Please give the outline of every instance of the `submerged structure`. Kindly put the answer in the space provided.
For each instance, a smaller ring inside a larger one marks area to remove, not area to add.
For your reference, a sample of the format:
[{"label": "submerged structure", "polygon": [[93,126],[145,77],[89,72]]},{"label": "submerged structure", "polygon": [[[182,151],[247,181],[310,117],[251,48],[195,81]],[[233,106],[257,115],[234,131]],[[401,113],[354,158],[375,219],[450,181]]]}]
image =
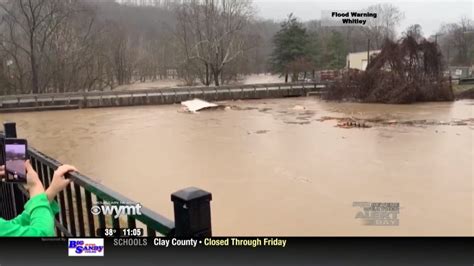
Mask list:
[{"label": "submerged structure", "polygon": [[424,40],[417,42],[412,36],[407,36],[396,42],[386,40],[382,48],[381,52],[372,58],[365,72],[351,70],[344,74],[341,79],[335,82],[329,89],[325,97],[330,100],[352,100],[364,102],[390,103],[399,104],[427,101],[450,101],[454,100],[454,96],[452,88],[448,79],[443,76],[442,72],[443,66],[442,55],[438,48],[437,44]]}]

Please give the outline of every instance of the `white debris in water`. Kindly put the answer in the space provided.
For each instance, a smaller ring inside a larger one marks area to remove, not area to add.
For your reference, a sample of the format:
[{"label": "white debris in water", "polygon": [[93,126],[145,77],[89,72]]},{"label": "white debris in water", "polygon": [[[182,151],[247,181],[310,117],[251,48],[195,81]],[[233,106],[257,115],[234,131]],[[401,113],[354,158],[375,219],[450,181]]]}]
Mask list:
[{"label": "white debris in water", "polygon": [[219,105],[212,103],[199,99],[195,99],[187,101],[181,103],[182,105],[186,107],[189,112],[195,113],[201,110],[208,109],[218,108],[220,106]]},{"label": "white debris in water", "polygon": [[307,109],[303,106],[297,105],[292,108],[294,110],[303,110]]}]

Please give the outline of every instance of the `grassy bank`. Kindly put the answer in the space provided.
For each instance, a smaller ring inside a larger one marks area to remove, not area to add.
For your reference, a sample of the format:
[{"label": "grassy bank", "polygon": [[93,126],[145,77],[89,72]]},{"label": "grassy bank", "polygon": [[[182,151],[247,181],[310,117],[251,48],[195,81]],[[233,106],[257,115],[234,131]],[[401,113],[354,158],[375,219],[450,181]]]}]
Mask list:
[{"label": "grassy bank", "polygon": [[454,93],[456,99],[474,99],[474,84],[466,84],[462,85],[456,84],[457,85],[453,85],[453,89]]}]

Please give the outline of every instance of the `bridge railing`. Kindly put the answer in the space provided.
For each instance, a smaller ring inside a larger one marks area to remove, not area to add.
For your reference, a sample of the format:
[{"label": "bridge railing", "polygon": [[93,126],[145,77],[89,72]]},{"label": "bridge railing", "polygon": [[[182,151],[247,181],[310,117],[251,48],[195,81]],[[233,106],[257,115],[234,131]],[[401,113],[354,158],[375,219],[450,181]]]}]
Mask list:
[{"label": "bridge railing", "polygon": [[[58,236],[100,236],[104,228],[111,228],[115,229],[144,227],[147,236],[156,236],[157,234],[165,236],[198,237],[211,236],[210,205],[212,194],[196,188],[189,188],[178,191],[170,196],[174,204],[175,222],[147,208],[142,206],[140,215],[120,215],[117,219],[115,213],[106,216],[104,213],[94,214],[90,211],[98,203],[118,203],[135,204],[138,203],[82,174],[74,172],[67,175],[72,181],[66,189],[59,193],[56,199],[60,208],[60,212],[55,218],[56,232]],[[20,186],[12,184],[2,183],[0,187],[0,213],[3,218],[10,219],[21,213],[27,198],[27,192]],[[54,172],[62,163],[29,146],[28,152],[30,161],[46,189],[51,183]],[[6,123],[5,128],[5,137],[16,137],[15,123]]]},{"label": "bridge railing", "polygon": [[207,91],[239,90],[266,88],[291,87],[295,86],[304,87],[314,87],[322,84],[323,83],[307,82],[296,82],[292,83],[278,83],[258,84],[228,85],[216,87],[202,86],[186,86],[180,87],[158,88],[149,88],[133,90],[120,90],[102,91],[80,92],[51,93],[31,94],[5,95],[0,97],[0,102],[29,100],[34,101],[43,99],[62,98],[60,99],[67,98],[72,99],[88,97],[118,97],[122,95],[140,94],[163,93],[172,93],[203,91]]}]

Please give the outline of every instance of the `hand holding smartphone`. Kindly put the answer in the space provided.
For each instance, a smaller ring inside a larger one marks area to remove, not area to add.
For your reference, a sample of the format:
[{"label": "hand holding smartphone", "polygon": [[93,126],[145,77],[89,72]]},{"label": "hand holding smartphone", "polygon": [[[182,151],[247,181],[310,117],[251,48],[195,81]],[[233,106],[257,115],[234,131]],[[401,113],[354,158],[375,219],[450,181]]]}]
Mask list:
[{"label": "hand holding smartphone", "polygon": [[20,139],[6,138],[4,141],[4,155],[5,175],[4,179],[6,182],[21,183],[27,183],[27,175],[26,170],[25,163],[27,159],[27,141],[24,139]]}]

